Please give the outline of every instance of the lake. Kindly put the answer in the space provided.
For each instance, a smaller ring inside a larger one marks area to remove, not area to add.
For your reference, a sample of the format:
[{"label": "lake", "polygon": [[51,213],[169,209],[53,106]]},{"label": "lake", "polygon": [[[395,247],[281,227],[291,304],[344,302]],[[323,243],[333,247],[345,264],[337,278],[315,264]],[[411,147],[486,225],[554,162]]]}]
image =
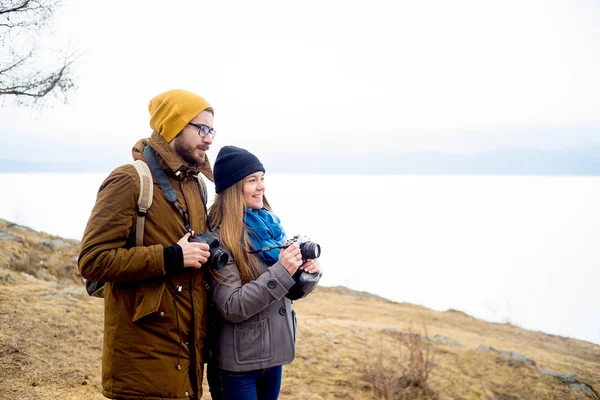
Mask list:
[{"label": "lake", "polygon": [[[553,176],[362,175],[279,175],[266,173],[267,196],[289,235],[303,234],[322,246],[323,285],[339,285],[376,294],[396,301],[418,304],[437,310],[457,309],[484,320],[510,323],[529,329],[600,343],[600,244],[600,213],[595,210],[600,204],[600,177]],[[94,203],[97,189],[107,174],[15,173],[1,175],[0,217],[39,230],[69,238],[80,239]]]}]

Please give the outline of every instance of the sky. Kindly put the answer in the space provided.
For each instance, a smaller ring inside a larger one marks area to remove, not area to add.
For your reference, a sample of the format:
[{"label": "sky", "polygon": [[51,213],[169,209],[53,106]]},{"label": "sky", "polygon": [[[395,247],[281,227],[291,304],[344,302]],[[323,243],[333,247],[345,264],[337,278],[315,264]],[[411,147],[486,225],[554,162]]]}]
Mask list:
[{"label": "sky", "polygon": [[[147,106],[152,97],[170,88],[183,88],[205,96],[215,109],[215,128],[218,132],[213,149],[232,144],[250,149],[284,153],[420,152],[431,151],[466,154],[505,148],[553,149],[600,146],[600,3],[592,0],[522,0],[324,1],[283,2],[279,1],[121,1],[85,2],[65,0],[50,30],[41,35],[46,46],[71,49],[79,54],[75,68],[78,90],[70,95],[68,104],[54,103],[44,108],[19,108],[7,100],[0,109],[0,158],[39,160],[85,160],[98,157],[129,160],[131,147],[139,138],[150,136]],[[208,154],[214,160],[216,150]]]}]

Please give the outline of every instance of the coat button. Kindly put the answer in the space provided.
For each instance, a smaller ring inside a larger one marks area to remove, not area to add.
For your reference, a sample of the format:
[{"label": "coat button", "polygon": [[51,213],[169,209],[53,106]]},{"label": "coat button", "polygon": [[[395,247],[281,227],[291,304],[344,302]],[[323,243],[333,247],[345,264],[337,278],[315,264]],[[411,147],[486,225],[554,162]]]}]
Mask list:
[{"label": "coat button", "polygon": [[160,313],[160,316],[164,316],[165,314],[162,310]]},{"label": "coat button", "polygon": [[270,279],[267,284],[267,287],[271,289],[274,289],[277,285],[276,281],[274,279]]},{"label": "coat button", "polygon": [[285,315],[287,311],[285,307],[281,307],[279,310],[279,314],[283,316],[284,315]]},{"label": "coat button", "polygon": [[185,396],[188,397],[189,396],[189,392],[185,392]]}]

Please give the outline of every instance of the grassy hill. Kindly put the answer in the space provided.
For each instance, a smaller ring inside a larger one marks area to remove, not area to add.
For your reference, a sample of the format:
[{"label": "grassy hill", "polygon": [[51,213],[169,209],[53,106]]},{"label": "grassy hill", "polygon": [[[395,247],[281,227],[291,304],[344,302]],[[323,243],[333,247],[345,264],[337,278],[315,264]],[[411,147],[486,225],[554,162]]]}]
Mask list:
[{"label": "grassy hill", "polygon": [[[487,323],[455,310],[440,312],[405,303],[395,303],[376,296],[339,287],[322,287],[306,299],[295,302],[299,325],[297,357],[293,363],[284,367],[282,400],[362,399],[600,399],[600,346],[583,341],[529,331],[509,324]],[[0,399],[102,399],[100,376],[102,340],[103,300],[88,297],[77,273],[76,260],[80,244],[0,220]],[[207,389],[203,398],[210,398]]]}]

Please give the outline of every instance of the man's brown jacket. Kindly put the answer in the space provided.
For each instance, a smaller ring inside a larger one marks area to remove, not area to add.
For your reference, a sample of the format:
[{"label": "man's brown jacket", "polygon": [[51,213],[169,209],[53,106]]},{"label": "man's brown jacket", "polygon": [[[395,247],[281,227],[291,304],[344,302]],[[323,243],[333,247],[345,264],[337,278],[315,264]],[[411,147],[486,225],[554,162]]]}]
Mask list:
[{"label": "man's brown jacket", "polygon": [[[140,186],[138,174],[132,165],[124,165],[114,170],[102,184],[84,234],[78,265],[81,275],[87,279],[105,282],[105,313],[102,376],[103,393],[106,397],[124,399],[186,399],[194,393],[199,399],[202,393],[203,355],[207,328],[206,295],[203,269],[184,268],[173,274],[167,274],[164,263],[163,249],[176,244],[186,231],[183,219],[172,203],[166,200],[155,178],[153,202],[145,221],[144,246],[135,247],[135,224]],[[155,151],[176,192],[179,205],[188,210],[190,227],[197,233],[206,231],[206,218],[198,184],[193,174],[201,173],[213,181],[212,171],[208,162],[201,168],[193,168],[185,164],[159,134],[153,133],[151,138],[139,141],[133,149],[134,159],[143,159],[142,151],[149,144]]]}]

